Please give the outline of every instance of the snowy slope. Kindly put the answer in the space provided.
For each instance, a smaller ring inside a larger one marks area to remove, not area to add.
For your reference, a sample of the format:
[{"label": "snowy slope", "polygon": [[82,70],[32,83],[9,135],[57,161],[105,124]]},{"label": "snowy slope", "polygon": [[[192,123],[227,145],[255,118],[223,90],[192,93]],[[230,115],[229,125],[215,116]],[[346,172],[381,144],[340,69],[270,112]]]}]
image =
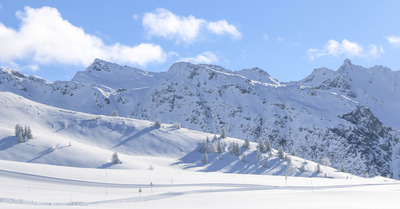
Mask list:
[{"label": "snowy slope", "polygon": [[[30,101],[20,96],[7,92],[0,92],[0,143],[0,159],[6,160],[66,166],[93,168],[126,168],[147,170],[150,166],[154,168],[175,169],[181,168],[193,170],[208,171],[220,171],[230,173],[243,173],[304,176],[320,176],[329,175],[329,177],[341,178],[350,175],[325,166],[321,166],[322,173],[314,173],[318,163],[310,162],[298,157],[291,156],[292,166],[288,167],[288,162],[278,158],[275,150],[270,154],[262,152],[261,159],[256,158],[256,144],[252,143],[250,148],[242,148],[242,156],[236,156],[228,151],[233,141],[243,145],[243,140],[231,138],[218,139],[222,146],[223,153],[219,154],[208,147],[209,160],[205,165],[201,161],[203,154],[199,152],[199,145],[208,138],[215,137],[211,134],[190,130],[183,128],[178,129],[173,125],[163,123],[161,128],[155,128],[152,122],[126,118],[85,114],[56,108]],[[28,125],[32,128],[34,138],[25,143],[18,143],[14,134],[14,124]],[[112,152],[118,152],[123,163],[119,165],[114,165],[110,163]],[[299,169],[303,163],[306,163],[304,171],[300,172]],[[269,165],[263,167],[262,162],[268,160]],[[244,154],[248,158],[247,162],[243,162]]]},{"label": "snowy slope", "polygon": [[378,177],[369,179],[352,176],[348,179],[289,177],[285,180],[283,176],[228,174],[214,172],[209,173],[174,170],[156,169],[152,171],[146,170],[128,170],[112,169],[108,170],[65,167],[23,163],[0,160],[0,208],[7,208],[97,208],[230,208],[311,208],[323,208],[336,209],[340,208],[387,209],[397,208],[400,185],[399,181]]},{"label": "snowy slope", "polygon": [[[343,162],[350,173],[361,175],[381,175],[399,178],[399,159],[398,150],[399,132],[387,126],[387,122],[376,117],[373,108],[369,109],[367,104],[357,100],[350,91],[345,90],[349,87],[339,79],[331,85],[346,89],[342,91],[333,91],[315,87],[305,81],[283,84],[272,78],[265,72],[257,68],[233,72],[215,65],[196,65],[184,62],[174,64],[167,72],[158,74],[121,66],[100,60],[96,60],[85,72],[78,72],[73,81],[65,81],[49,82],[39,78],[25,75],[9,69],[2,69],[0,76],[0,89],[13,92],[35,101],[66,109],[94,114],[110,115],[113,110],[118,110],[120,116],[170,123],[179,122],[186,128],[213,133],[219,133],[223,127],[229,136],[256,141],[261,137],[264,141],[270,140],[274,148],[283,147],[287,152],[294,148],[300,157],[319,162],[325,156],[330,158],[334,167],[339,168]],[[311,80],[319,81],[323,75],[333,79],[336,73],[325,69],[319,69]],[[342,69],[347,69],[348,60]],[[397,103],[394,99],[393,106]],[[375,88],[380,89],[379,84]]]}]

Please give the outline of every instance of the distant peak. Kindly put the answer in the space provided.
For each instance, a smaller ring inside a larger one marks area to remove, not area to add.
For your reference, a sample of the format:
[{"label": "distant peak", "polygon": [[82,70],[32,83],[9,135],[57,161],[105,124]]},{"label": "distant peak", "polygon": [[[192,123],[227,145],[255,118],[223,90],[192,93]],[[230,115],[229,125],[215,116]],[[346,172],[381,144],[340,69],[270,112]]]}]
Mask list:
[{"label": "distant peak", "polygon": [[343,65],[347,65],[345,64],[350,65],[352,64],[350,59],[348,58],[347,58],[343,61]]}]

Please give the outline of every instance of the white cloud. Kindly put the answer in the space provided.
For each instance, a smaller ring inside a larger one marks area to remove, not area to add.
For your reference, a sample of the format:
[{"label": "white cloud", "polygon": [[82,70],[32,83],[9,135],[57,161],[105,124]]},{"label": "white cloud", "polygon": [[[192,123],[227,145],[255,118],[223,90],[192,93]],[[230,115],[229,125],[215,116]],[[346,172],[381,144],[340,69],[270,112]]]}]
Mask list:
[{"label": "white cloud", "polygon": [[330,40],[324,45],[322,49],[309,49],[307,52],[310,59],[313,60],[316,58],[329,55],[334,56],[345,55],[351,57],[367,57],[365,58],[378,57],[385,52],[384,51],[382,47],[378,47],[374,44],[370,44],[367,51],[364,50],[363,46],[355,42],[352,42],[345,39],[343,39],[341,43],[335,40]]},{"label": "white cloud", "polygon": [[39,64],[56,63],[79,65],[88,66],[95,58],[99,58],[111,61],[135,65],[145,65],[152,62],[164,62],[166,58],[166,54],[160,46],[149,43],[144,43],[134,46],[128,46],[118,43],[111,45],[106,45],[99,37],[88,34],[81,28],[73,25],[62,18],[60,13],[56,8],[44,7],[37,9],[25,7],[24,11],[17,12],[17,17],[21,22],[19,30],[15,30],[7,27],[0,23],[0,58],[0,62],[10,62],[20,59],[31,59],[31,61]]},{"label": "white cloud", "polygon": [[180,61],[184,61],[199,64],[207,64],[214,63],[218,62],[218,57],[213,53],[209,51],[206,51],[201,54],[200,54],[195,57],[190,57],[181,59]]},{"label": "white cloud", "polygon": [[209,22],[207,26],[207,29],[211,32],[215,34],[220,35],[231,34],[234,39],[238,39],[241,38],[241,33],[237,30],[235,26],[228,24],[226,20],[218,20],[220,21],[213,22]]},{"label": "white cloud", "polygon": [[391,45],[392,44],[394,46],[399,47],[400,45],[400,37],[398,36],[391,36],[387,37],[387,39]]},{"label": "white cloud", "polygon": [[226,20],[221,20],[214,22],[209,22],[203,19],[198,19],[191,15],[186,17],[176,15],[167,9],[159,8],[153,12],[147,13],[143,16],[142,23],[149,37],[155,36],[170,39],[174,39],[178,42],[182,41],[187,43],[191,43],[197,40],[200,36],[200,34],[206,31],[218,35],[231,35],[233,39],[237,39],[241,38],[241,34],[234,25],[228,24]]}]

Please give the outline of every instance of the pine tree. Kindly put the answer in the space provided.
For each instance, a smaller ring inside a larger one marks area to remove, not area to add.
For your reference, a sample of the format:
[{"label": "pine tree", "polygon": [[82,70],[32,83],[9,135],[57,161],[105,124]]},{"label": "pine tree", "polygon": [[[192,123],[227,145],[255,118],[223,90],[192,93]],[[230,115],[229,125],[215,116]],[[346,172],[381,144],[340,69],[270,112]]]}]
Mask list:
[{"label": "pine tree", "polygon": [[292,172],[294,171],[294,167],[292,162],[289,156],[289,160],[287,162],[287,171]]},{"label": "pine tree", "polygon": [[267,153],[268,152],[271,153],[272,149],[271,143],[269,139],[268,139],[265,145],[265,149]]},{"label": "pine tree", "polygon": [[155,120],[154,127],[158,129],[159,128],[161,128],[161,122],[157,120],[156,122]]},{"label": "pine tree", "polygon": [[293,146],[290,153],[292,156],[296,156],[296,152],[294,147]]},{"label": "pine tree", "polygon": [[259,149],[257,147],[257,154],[256,158],[259,160],[263,159],[262,158],[262,155]]},{"label": "pine tree", "polygon": [[217,141],[217,152],[220,154],[224,153],[223,152],[222,146],[220,141]]},{"label": "pine tree", "polygon": [[305,164],[306,166],[307,162],[303,162],[300,168],[299,167],[299,171],[303,173],[304,172],[306,171]]},{"label": "pine tree", "polygon": [[261,167],[267,168],[268,166],[268,159],[265,159],[263,160],[261,165],[263,166]]},{"label": "pine tree", "polygon": [[332,166],[331,165],[330,159],[326,156],[324,156],[321,161],[322,161],[322,165],[328,166]]},{"label": "pine tree", "polygon": [[315,172],[319,173],[323,172],[321,170],[320,164],[317,164],[317,166]]},{"label": "pine tree", "polygon": [[278,157],[283,160],[285,156],[284,155],[283,148],[281,145],[278,151]]},{"label": "pine tree", "polygon": [[257,147],[260,151],[262,153],[266,151],[266,148],[264,143],[262,139],[260,137],[258,143]]},{"label": "pine tree", "polygon": [[220,138],[226,138],[226,134],[224,126],[221,130],[221,133]]},{"label": "pine tree", "polygon": [[341,171],[342,172],[346,172],[346,170],[343,163],[342,161],[340,169]]},{"label": "pine tree", "polygon": [[118,117],[118,110],[113,110],[111,114],[111,116],[116,117]]},{"label": "pine tree", "polygon": [[208,162],[208,155],[206,151],[203,155],[201,162],[204,164],[207,164]]},{"label": "pine tree", "polygon": [[233,143],[232,147],[233,145],[233,153],[238,156],[242,155],[241,154],[240,148],[238,144],[234,142]]},{"label": "pine tree", "polygon": [[245,148],[249,149],[250,148],[250,144],[248,139],[246,138],[244,143],[243,146]]},{"label": "pine tree", "polygon": [[25,141],[24,137],[23,137],[21,132],[19,132],[17,136],[17,141],[20,143],[24,143]]},{"label": "pine tree", "polygon": [[21,132],[21,126],[18,124],[16,124],[15,129],[15,136],[18,137]]},{"label": "pine tree", "polygon": [[247,163],[248,162],[247,157],[247,155],[245,153],[242,158],[242,162]]},{"label": "pine tree", "polygon": [[27,139],[33,139],[33,137],[32,132],[30,127],[28,125],[26,136]]},{"label": "pine tree", "polygon": [[112,160],[111,158],[113,164],[121,164],[122,163],[119,158],[117,152],[114,152],[112,156]]},{"label": "pine tree", "polygon": [[200,152],[203,153],[207,152],[207,144],[205,140],[203,140],[203,142],[201,144],[200,148]]},{"label": "pine tree", "polygon": [[176,129],[180,129],[181,128],[181,124],[177,122],[173,123],[173,125]]},{"label": "pine tree", "polygon": [[213,137],[213,140],[217,140],[217,136],[215,134]]}]

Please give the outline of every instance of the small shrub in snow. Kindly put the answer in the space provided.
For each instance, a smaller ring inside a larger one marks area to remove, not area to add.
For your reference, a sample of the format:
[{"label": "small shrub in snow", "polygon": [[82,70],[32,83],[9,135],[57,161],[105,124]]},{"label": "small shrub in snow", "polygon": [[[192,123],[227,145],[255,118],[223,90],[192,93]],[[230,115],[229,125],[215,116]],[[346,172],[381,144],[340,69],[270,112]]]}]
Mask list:
[{"label": "small shrub in snow", "polygon": [[154,127],[158,129],[159,128],[161,128],[161,122],[157,120],[156,122],[155,120]]},{"label": "small shrub in snow", "polygon": [[148,166],[148,170],[152,170],[150,171],[154,170],[154,168],[151,164]]},{"label": "small shrub in snow", "polygon": [[111,160],[113,164],[121,164],[122,163],[119,158],[117,152],[114,152],[112,156],[112,159]]},{"label": "small shrub in snow", "polygon": [[181,124],[177,122],[176,122],[174,123],[173,124],[174,128],[179,129],[181,128]]}]

